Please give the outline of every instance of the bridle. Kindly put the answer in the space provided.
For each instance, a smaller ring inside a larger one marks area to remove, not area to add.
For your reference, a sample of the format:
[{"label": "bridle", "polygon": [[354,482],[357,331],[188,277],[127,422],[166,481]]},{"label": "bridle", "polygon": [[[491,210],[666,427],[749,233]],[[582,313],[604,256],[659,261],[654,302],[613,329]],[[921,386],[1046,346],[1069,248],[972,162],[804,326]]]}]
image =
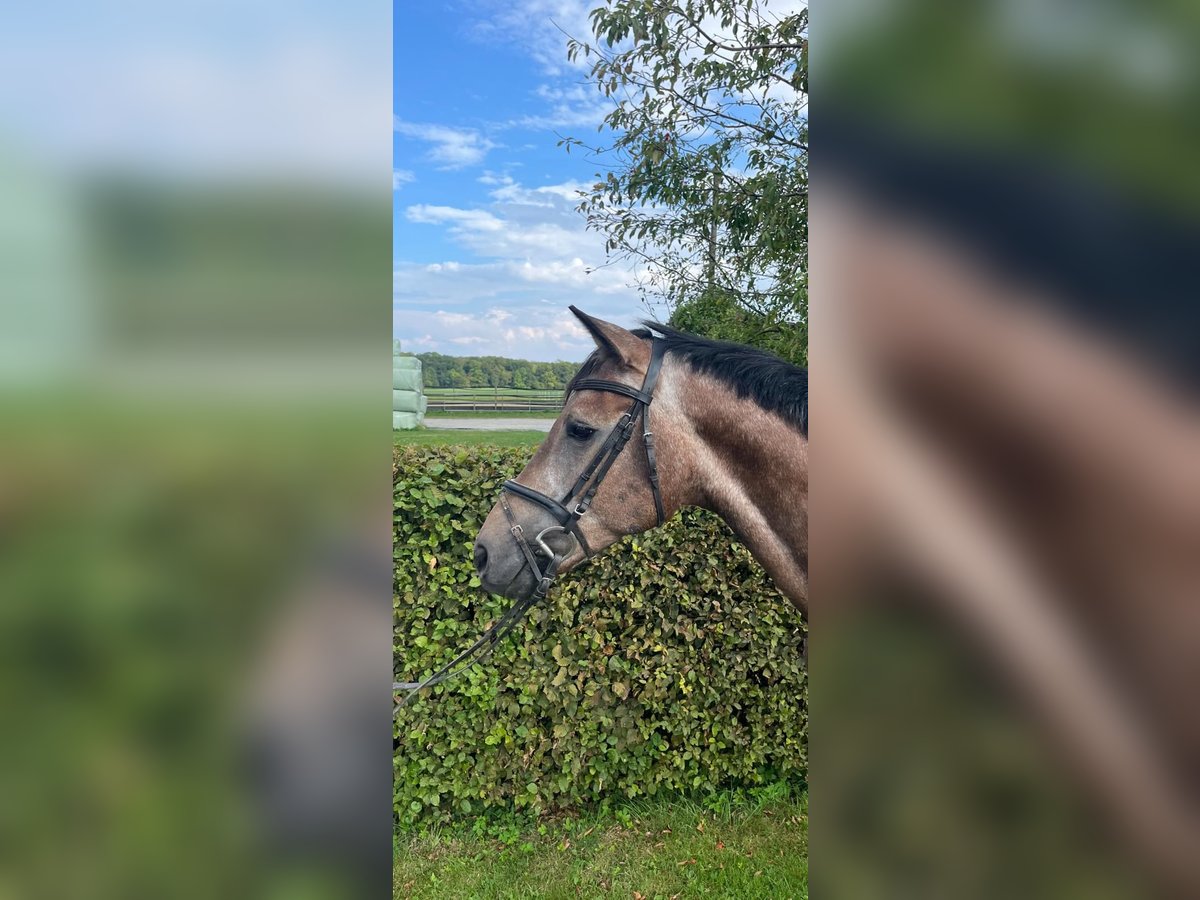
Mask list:
[{"label": "bridle", "polygon": [[573,386],[573,392],[586,390],[603,391],[630,397],[634,402],[621,418],[563,499],[559,501],[541,492],[512,480],[503,482],[500,502],[513,529],[514,537],[525,547],[521,534],[504,496],[504,492],[510,492],[540,505],[554,517],[561,529],[574,535],[586,560],[593,555],[579,524],[593,502],[597,490],[613,464],[633,435],[639,417],[643,424],[643,438],[648,463],[649,481],[653,496],[658,526],[664,523],[665,518],[657,469],[653,435],[649,427],[648,411],[661,366],[665,345],[661,340],[652,339],[651,358],[640,390],[619,382],[597,379],[582,379]]},{"label": "bridle", "polygon": [[[527,611],[546,597],[565,555],[554,551],[545,541],[548,534],[559,533],[572,535],[586,560],[593,556],[579,523],[590,508],[600,485],[634,433],[638,420],[642,421],[649,482],[655,506],[657,525],[663,525],[665,518],[655,452],[654,437],[649,426],[649,409],[665,353],[665,342],[652,337],[650,359],[640,390],[620,382],[598,379],[581,379],[572,386],[572,393],[586,390],[603,391],[629,397],[633,401],[561,501],[511,479],[503,482],[499,503],[510,525],[510,531],[538,583],[534,591],[507,611],[470,647],[423,681],[393,684],[394,691],[409,691],[408,696],[398,706],[404,706],[421,691],[451,678],[490,656],[501,638],[513,629]],[[515,517],[506,498],[508,492],[539,505],[550,513],[557,523],[542,530],[533,538],[533,548]],[[544,568],[538,565],[539,554],[549,559]]]}]

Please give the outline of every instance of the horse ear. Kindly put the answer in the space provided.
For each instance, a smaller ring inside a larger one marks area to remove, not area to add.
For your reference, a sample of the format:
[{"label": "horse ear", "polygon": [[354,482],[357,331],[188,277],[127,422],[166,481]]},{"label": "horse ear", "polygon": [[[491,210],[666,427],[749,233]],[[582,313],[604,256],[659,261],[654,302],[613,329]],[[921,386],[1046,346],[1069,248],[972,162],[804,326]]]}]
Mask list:
[{"label": "horse ear", "polygon": [[614,324],[590,316],[572,305],[568,307],[589,332],[593,338],[598,348],[607,352],[627,366],[633,366],[642,343],[636,336],[629,331]]}]

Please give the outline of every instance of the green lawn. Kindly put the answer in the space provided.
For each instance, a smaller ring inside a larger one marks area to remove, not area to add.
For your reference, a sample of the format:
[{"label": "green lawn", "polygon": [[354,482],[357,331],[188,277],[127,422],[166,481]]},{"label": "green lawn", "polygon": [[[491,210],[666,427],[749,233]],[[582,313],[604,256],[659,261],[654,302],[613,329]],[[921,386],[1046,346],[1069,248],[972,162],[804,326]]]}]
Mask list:
[{"label": "green lawn", "polygon": [[528,832],[483,836],[443,833],[421,838],[398,838],[393,869],[393,898],[553,898],[662,898],[683,897],[807,899],[807,796],[790,797],[783,795],[754,804],[700,805],[689,801],[649,802],[608,815],[553,821]]},{"label": "green lawn", "polygon": [[561,411],[500,410],[458,411],[427,410],[425,418],[509,418],[556,419]]},{"label": "green lawn", "polygon": [[461,445],[466,446],[486,445],[506,447],[521,446],[535,446],[541,443],[547,435],[543,432],[534,430],[524,431],[480,431],[445,429],[417,429],[402,431],[393,431],[395,446]]}]

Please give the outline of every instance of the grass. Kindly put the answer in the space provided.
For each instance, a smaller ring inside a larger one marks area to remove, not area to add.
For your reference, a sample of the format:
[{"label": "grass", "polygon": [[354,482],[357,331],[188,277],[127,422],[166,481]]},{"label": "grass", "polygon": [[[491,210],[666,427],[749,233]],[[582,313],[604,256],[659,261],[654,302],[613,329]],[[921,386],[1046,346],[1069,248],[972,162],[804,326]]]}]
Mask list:
[{"label": "grass", "polygon": [[441,446],[446,445],[477,446],[481,445],[506,447],[525,446],[537,446],[545,439],[546,433],[534,430],[500,431],[479,431],[448,429],[413,429],[415,430],[394,431],[394,445],[399,446]]},{"label": "grass", "polygon": [[754,803],[731,797],[703,804],[687,800],[651,801],[604,814],[546,822],[524,832],[491,828],[491,834],[444,832],[422,837],[397,837],[393,870],[394,900],[449,898],[636,898],[771,898],[775,900],[807,899],[807,795],[789,796],[786,786],[773,785]]},{"label": "grass", "polygon": [[428,410],[425,418],[513,418],[554,419],[558,417],[560,411],[499,410],[461,411]]}]

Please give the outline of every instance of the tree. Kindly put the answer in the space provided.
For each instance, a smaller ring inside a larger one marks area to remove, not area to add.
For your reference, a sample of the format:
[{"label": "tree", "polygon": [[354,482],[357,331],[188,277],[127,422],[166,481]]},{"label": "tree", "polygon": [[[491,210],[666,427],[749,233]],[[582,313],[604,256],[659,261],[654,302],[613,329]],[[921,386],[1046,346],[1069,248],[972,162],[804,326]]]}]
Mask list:
[{"label": "tree", "polygon": [[479,357],[452,357],[433,352],[418,354],[423,364],[425,386],[430,387],[482,387],[527,389],[532,388],[562,389],[578,367],[577,363],[561,362],[538,362],[493,356]]},{"label": "tree", "polygon": [[807,9],[779,16],[755,0],[611,0],[591,14],[594,41],[568,40],[569,59],[594,59],[589,78],[615,104],[602,125],[612,139],[604,146],[591,146],[571,137],[560,143],[589,150],[608,167],[579,203],[590,227],[606,234],[610,260],[631,259],[641,262],[643,293],[664,300],[675,324],[701,333],[766,346],[800,363],[806,358],[808,162],[807,86]]}]

